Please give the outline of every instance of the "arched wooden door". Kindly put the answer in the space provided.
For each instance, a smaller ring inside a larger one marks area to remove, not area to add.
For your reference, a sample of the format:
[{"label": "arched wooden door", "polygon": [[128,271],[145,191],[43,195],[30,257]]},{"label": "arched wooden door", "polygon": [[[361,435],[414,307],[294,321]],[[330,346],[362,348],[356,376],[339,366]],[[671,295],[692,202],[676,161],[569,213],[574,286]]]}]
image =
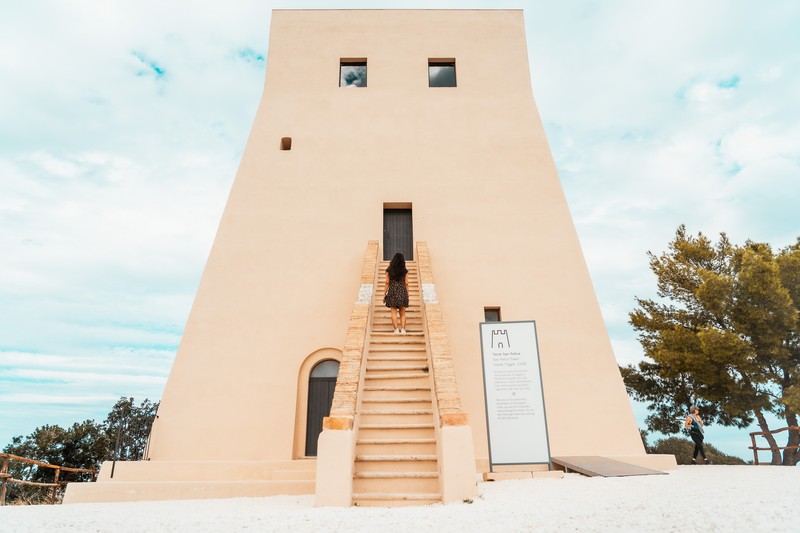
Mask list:
[{"label": "arched wooden door", "polygon": [[322,429],[323,418],[329,416],[339,369],[339,362],[334,360],[325,360],[316,364],[311,371],[309,379],[306,430],[306,439],[305,456],[316,456],[318,439]]}]

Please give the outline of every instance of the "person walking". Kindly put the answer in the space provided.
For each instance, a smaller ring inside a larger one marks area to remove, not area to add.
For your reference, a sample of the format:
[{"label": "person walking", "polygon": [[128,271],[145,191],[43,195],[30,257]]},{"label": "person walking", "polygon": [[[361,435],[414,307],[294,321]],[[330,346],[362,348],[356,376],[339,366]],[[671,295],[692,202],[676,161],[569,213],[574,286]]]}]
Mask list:
[{"label": "person walking", "polygon": [[701,418],[699,414],[699,409],[695,404],[689,407],[689,414],[685,421],[685,427],[690,430],[690,436],[695,444],[692,460],[692,464],[697,464],[697,458],[698,454],[702,456],[703,463],[707,461],[703,445],[704,437],[704,426]]},{"label": "person walking", "polygon": [[[406,267],[404,257],[402,253],[396,253],[392,259],[386,271],[386,279],[384,295],[384,302],[386,306],[390,308],[391,320],[394,329],[394,333],[406,334],[406,309],[409,305],[408,284],[408,270]],[[397,316],[399,311],[399,328]]]}]

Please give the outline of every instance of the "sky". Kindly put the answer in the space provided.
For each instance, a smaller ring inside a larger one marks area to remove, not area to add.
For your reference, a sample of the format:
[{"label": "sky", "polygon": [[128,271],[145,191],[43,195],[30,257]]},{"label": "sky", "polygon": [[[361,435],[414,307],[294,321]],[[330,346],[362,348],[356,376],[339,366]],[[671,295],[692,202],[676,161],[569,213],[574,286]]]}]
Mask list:
[{"label": "sky", "polygon": [[[208,2],[81,0],[0,2],[0,448],[16,435],[27,435],[37,426],[104,418],[119,396],[159,400],[261,96],[272,8],[524,8],[533,90],[619,364],[641,361],[642,351],[627,318],[638,297],[655,297],[655,284],[646,253],[664,251],[679,224],[714,237],[724,230],[735,243],[750,239],[786,247],[800,235],[800,4],[793,0],[754,1],[724,0],[659,2],[636,0],[401,2]],[[748,431],[710,427],[706,441],[729,453],[750,459]],[[641,427],[647,410],[637,403],[633,408]]]}]

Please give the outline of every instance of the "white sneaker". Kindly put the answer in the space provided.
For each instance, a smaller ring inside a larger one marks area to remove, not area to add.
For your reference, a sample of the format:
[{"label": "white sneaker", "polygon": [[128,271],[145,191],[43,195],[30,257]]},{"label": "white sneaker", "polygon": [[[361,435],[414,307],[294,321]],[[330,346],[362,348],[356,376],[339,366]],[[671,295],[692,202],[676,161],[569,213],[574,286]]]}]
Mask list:
[{"label": "white sneaker", "polygon": [[395,328],[393,331],[393,333],[397,334],[401,332],[400,331],[398,328]]},{"label": "white sneaker", "polygon": [[407,333],[406,330],[407,329],[401,328],[400,331],[401,334],[404,335]]}]

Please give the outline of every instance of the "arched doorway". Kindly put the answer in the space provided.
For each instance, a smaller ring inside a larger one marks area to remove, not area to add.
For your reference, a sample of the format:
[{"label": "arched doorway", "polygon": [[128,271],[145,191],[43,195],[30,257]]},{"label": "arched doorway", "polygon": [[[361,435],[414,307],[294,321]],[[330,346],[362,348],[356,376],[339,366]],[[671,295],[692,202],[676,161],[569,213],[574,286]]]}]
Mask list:
[{"label": "arched doorway", "polygon": [[310,373],[309,380],[306,426],[306,437],[305,456],[316,456],[318,437],[322,430],[323,418],[329,416],[339,369],[339,362],[334,360],[325,360],[316,364]]}]

